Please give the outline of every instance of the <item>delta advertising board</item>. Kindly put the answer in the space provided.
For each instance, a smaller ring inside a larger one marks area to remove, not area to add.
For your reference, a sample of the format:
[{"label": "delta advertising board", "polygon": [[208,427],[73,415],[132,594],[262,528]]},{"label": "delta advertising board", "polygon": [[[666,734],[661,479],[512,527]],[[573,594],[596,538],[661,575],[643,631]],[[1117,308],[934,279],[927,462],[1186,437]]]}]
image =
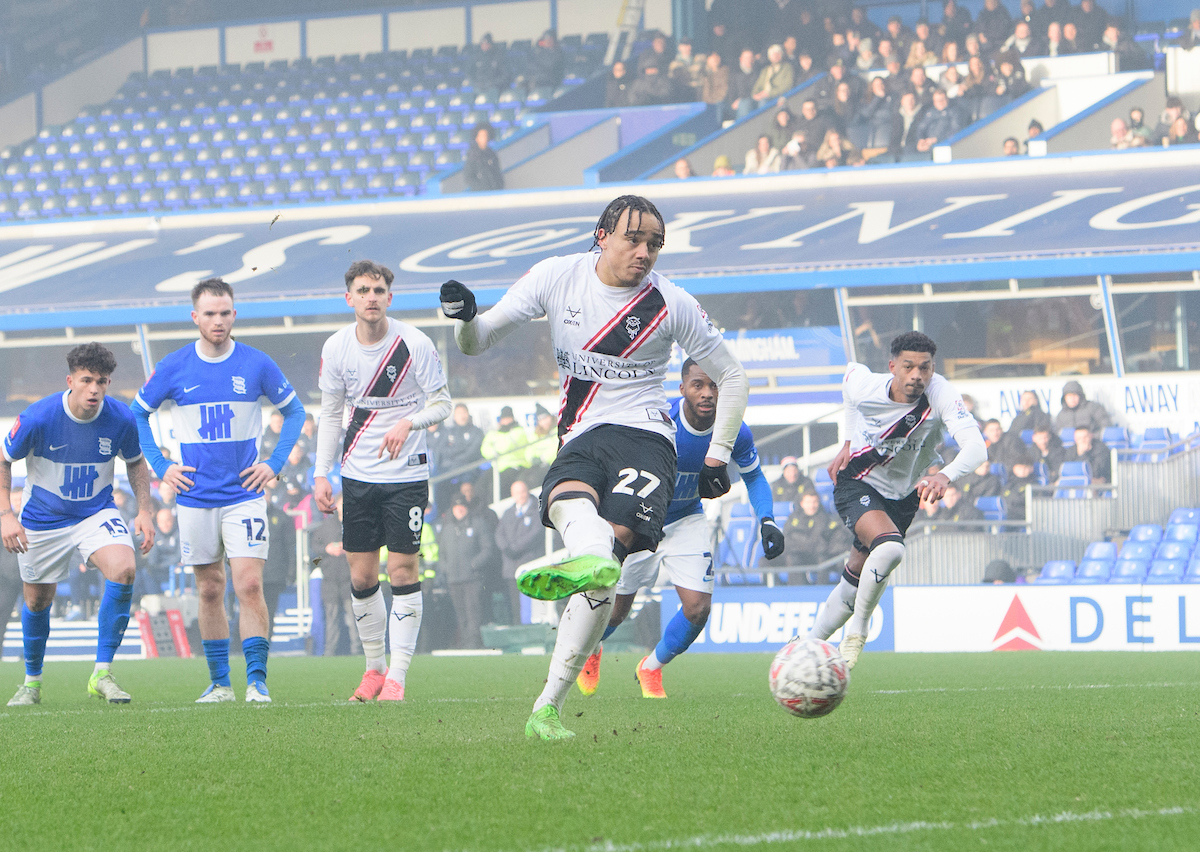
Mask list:
[{"label": "delta advertising board", "polygon": [[[902,586],[888,589],[870,623],[866,650],[913,652],[970,652],[1024,650],[1200,650],[1200,585],[1018,585],[982,586]],[[690,652],[773,652],[795,635],[809,630],[831,587],[717,587],[709,621]],[[662,593],[662,625],[666,625],[679,608],[678,596],[665,588]],[[841,630],[830,639],[840,642]]]}]

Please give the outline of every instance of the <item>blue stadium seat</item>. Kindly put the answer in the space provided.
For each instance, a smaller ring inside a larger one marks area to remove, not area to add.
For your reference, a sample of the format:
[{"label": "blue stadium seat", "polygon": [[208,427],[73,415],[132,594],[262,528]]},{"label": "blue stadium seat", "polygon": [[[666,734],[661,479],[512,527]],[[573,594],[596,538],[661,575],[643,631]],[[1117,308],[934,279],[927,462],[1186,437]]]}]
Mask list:
[{"label": "blue stadium seat", "polygon": [[1033,437],[1034,429],[1026,429],[1021,431],[1021,438],[1024,444],[1028,447],[1033,445]]},{"label": "blue stadium seat", "polygon": [[[80,193],[67,196],[63,209],[67,214],[76,215],[83,215],[87,213],[90,200],[90,196]],[[0,211],[0,221],[8,217],[3,216],[3,211]],[[6,201],[2,203],[10,203]]]},{"label": "blue stadium seat", "polygon": [[201,208],[211,206],[214,192],[212,186],[204,185],[199,185],[190,188],[188,192],[188,204],[193,207]]},{"label": "blue stadium seat", "polygon": [[287,192],[288,199],[292,201],[301,202],[309,200],[313,194],[314,181],[312,177],[297,178],[289,184]]},{"label": "blue stadium seat", "polygon": [[237,196],[240,202],[249,204],[256,203],[261,200],[264,187],[264,183],[259,180],[255,180],[239,185]]},{"label": "blue stadium seat", "polygon": [[1169,525],[1184,524],[1200,524],[1200,509],[1190,508],[1178,508],[1173,511],[1169,520]]},{"label": "blue stadium seat", "polygon": [[340,179],[339,191],[339,195],[346,198],[354,198],[361,197],[367,190],[367,181],[364,177],[357,175],[348,175]]},{"label": "blue stadium seat", "polygon": [[730,518],[754,518],[754,513],[753,508],[748,502],[739,502],[733,504],[730,508]]},{"label": "blue stadium seat", "polygon": [[1102,441],[1111,448],[1116,449],[1125,449],[1129,447],[1129,443],[1128,436],[1124,428],[1119,426],[1110,426],[1105,428],[1102,434]]},{"label": "blue stadium seat", "polygon": [[164,190],[163,203],[166,207],[173,209],[178,209],[187,205],[190,188],[182,185],[176,185]]},{"label": "blue stadium seat", "polygon": [[1158,543],[1163,538],[1163,528],[1155,524],[1140,524],[1131,528],[1128,538],[1129,541]]},{"label": "blue stadium seat", "polygon": [[1118,555],[1118,559],[1131,560],[1148,561],[1153,558],[1156,547],[1156,542],[1139,542],[1127,540],[1122,546]]},{"label": "blue stadium seat", "polygon": [[1166,528],[1164,532],[1163,541],[1174,541],[1185,542],[1194,546],[1200,533],[1200,526],[1195,523],[1170,523]]},{"label": "blue stadium seat", "polygon": [[1077,584],[1098,584],[1108,582],[1114,563],[1109,561],[1086,559],[1079,563],[1073,582]]},{"label": "blue stadium seat", "polygon": [[1041,572],[1034,582],[1040,584],[1065,584],[1071,582],[1074,576],[1076,568],[1075,562],[1067,560],[1053,560],[1045,563]]},{"label": "blue stadium seat", "polygon": [[1056,499],[1079,499],[1088,497],[1087,487],[1091,482],[1091,472],[1090,465],[1085,462],[1064,462],[1061,468],[1054,495]]},{"label": "blue stadium seat", "polygon": [[1087,548],[1084,556],[1085,560],[1094,560],[1105,561],[1111,563],[1115,561],[1117,557],[1117,547],[1115,543],[1111,542],[1092,542]]},{"label": "blue stadium seat", "polygon": [[1151,564],[1144,582],[1151,584],[1168,584],[1181,583],[1186,573],[1187,563],[1186,559],[1155,559]]},{"label": "blue stadium seat", "polygon": [[999,496],[989,496],[975,499],[975,506],[983,513],[985,520],[992,521],[1002,521],[1006,520],[1007,514],[1006,504],[1003,497]]},{"label": "blue stadium seat", "polygon": [[212,202],[218,206],[229,206],[237,203],[239,183],[231,182],[214,187]]},{"label": "blue stadium seat", "polygon": [[282,201],[286,196],[288,185],[287,181],[281,179],[277,179],[268,183],[263,187],[262,198],[265,201]]},{"label": "blue stadium seat", "polygon": [[1158,545],[1154,557],[1157,560],[1186,560],[1190,557],[1193,550],[1193,543],[1180,541],[1164,541]]},{"label": "blue stadium seat", "polygon": [[312,189],[312,197],[326,200],[334,197],[338,194],[339,186],[339,182],[336,178],[328,177],[324,177],[314,182]]},{"label": "blue stadium seat", "polygon": [[1140,584],[1146,576],[1149,564],[1148,560],[1133,560],[1121,558],[1114,564],[1109,582],[1115,584]]},{"label": "blue stadium seat", "polygon": [[447,149],[436,154],[434,162],[434,166],[436,170],[446,169],[461,164],[463,159],[461,151]]},{"label": "blue stadium seat", "polygon": [[989,470],[991,474],[997,476],[1000,480],[1002,485],[1007,485],[1008,476],[1007,469],[1004,464],[998,463],[994,463],[990,465]]},{"label": "blue stadium seat", "polygon": [[1060,439],[1064,447],[1073,447],[1075,443],[1074,438],[1074,427],[1065,427],[1060,430]]},{"label": "blue stadium seat", "polygon": [[355,161],[353,169],[355,173],[368,176],[378,173],[382,168],[382,162],[383,158],[378,155],[366,155],[358,157]]},{"label": "blue stadium seat", "polygon": [[834,483],[825,468],[818,468],[813,477],[815,487],[823,507],[832,514],[837,515],[833,500]]}]

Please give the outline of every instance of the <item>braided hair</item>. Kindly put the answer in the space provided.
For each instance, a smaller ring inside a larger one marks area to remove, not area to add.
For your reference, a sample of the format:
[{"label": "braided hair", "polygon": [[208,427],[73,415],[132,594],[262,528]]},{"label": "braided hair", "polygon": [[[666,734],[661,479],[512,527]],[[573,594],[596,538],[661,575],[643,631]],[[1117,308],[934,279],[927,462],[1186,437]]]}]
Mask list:
[{"label": "braided hair", "polygon": [[626,211],[630,211],[630,227],[633,223],[632,219],[635,212],[639,217],[637,227],[630,230],[640,230],[642,215],[647,214],[656,218],[665,231],[665,223],[662,216],[653,203],[644,197],[633,195],[623,195],[609,203],[598,220],[594,233],[593,249],[598,246],[601,230],[606,235],[612,235],[621,217]]}]

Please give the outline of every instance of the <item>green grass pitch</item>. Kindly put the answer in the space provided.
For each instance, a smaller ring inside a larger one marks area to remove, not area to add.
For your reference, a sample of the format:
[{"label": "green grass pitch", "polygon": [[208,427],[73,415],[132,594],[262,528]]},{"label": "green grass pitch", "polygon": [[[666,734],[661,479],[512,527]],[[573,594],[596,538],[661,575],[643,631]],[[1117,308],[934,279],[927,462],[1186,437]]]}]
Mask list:
[{"label": "green grass pitch", "polygon": [[[0,849],[105,849],[606,850],[777,848],[835,850],[1196,850],[1200,844],[1200,655],[1184,653],[1025,653],[976,655],[864,655],[842,707],[822,720],[798,721],[774,705],[766,689],[767,656],[686,654],[670,666],[664,678],[668,701],[643,700],[632,678],[634,654],[606,654],[599,694],[586,699],[573,689],[563,718],[579,736],[563,744],[528,741],[522,729],[546,672],[547,657],[417,658],[409,677],[409,698],[402,705],[348,706],[344,700],[361,676],[360,658],[284,658],[271,660],[272,706],[192,704],[207,681],[204,661],[158,660],[118,664],[118,679],[135,697],[131,706],[102,706],[84,695],[90,663],[48,664],[40,708],[0,708]],[[18,664],[2,664],[5,698],[22,679]]]}]

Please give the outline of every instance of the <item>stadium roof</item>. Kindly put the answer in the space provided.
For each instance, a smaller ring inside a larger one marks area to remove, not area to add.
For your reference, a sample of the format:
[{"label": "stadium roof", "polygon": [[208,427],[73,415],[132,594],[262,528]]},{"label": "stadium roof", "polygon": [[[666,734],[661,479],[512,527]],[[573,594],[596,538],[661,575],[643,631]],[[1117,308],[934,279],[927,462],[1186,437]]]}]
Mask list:
[{"label": "stadium roof", "polygon": [[368,256],[396,271],[397,309],[433,309],[438,284],[451,276],[481,288],[481,302],[490,303],[532,264],[547,256],[585,250],[603,204],[625,191],[645,194],[657,203],[668,222],[667,244],[656,268],[697,294],[1193,270],[1200,268],[1200,148],[1130,152],[804,172],[761,178],[704,179],[566,190],[517,192],[132,218],[87,219],[0,227],[0,331],[187,321],[188,291],[201,278],[219,274],[236,286],[240,316],[264,318],[334,313],[345,310],[342,275],[350,261]]}]

